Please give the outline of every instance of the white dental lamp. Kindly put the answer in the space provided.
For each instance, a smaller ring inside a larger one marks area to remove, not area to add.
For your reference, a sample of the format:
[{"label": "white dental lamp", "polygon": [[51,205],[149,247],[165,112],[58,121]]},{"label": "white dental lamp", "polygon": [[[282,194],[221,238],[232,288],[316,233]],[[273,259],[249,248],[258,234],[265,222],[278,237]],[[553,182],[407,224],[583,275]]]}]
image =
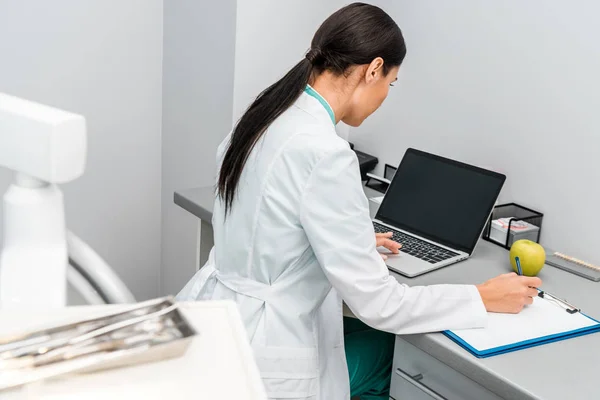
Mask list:
[{"label": "white dental lamp", "polygon": [[100,257],[66,228],[63,195],[57,185],[72,181],[84,173],[86,154],[86,121],[82,116],[0,93],[0,165],[15,172],[14,181],[4,196],[4,244],[0,254],[0,309],[39,309],[64,307],[67,302],[67,277],[74,274],[70,272],[69,254],[75,255],[78,265],[84,265],[84,274],[96,280],[98,285],[108,288],[111,302],[134,302],[133,296]]}]

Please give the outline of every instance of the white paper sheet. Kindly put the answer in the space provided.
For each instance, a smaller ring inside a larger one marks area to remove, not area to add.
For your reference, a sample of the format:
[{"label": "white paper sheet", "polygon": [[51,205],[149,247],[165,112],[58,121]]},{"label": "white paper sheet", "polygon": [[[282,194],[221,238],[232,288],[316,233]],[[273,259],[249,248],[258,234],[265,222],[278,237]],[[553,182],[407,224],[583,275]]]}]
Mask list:
[{"label": "white paper sheet", "polygon": [[536,297],[532,305],[527,306],[518,314],[489,313],[488,327],[476,329],[452,330],[453,333],[478,351],[483,351],[543,337],[567,332],[599,325],[597,322],[578,312],[573,314],[568,313],[563,307],[550,300]]}]

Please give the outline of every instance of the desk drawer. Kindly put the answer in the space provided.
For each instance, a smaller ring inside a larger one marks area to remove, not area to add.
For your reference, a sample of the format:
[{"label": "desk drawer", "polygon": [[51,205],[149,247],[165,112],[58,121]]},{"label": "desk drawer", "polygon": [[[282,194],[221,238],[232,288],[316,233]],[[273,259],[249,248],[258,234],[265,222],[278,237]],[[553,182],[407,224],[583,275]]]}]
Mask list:
[{"label": "desk drawer", "polygon": [[502,399],[486,389],[448,366],[397,336],[396,337],[390,395],[395,400],[500,400]]}]

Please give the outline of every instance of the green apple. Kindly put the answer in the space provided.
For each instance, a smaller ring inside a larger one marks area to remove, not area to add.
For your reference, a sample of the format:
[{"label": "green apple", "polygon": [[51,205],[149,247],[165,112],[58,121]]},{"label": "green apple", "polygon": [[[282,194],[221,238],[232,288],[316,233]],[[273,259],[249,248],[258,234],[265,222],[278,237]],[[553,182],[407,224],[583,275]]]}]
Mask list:
[{"label": "green apple", "polygon": [[516,257],[520,258],[519,259],[523,275],[528,276],[536,276],[543,267],[545,263],[546,255],[544,248],[539,244],[533,241],[522,239],[524,240],[519,240],[513,243],[510,250],[510,260],[513,270],[518,273],[516,262]]}]

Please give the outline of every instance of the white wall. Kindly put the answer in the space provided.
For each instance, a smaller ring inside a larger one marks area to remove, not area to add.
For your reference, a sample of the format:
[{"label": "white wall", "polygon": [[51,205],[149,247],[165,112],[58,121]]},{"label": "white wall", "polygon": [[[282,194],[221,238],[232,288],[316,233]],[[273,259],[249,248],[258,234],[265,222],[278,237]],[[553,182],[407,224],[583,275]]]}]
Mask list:
[{"label": "white wall", "polygon": [[[162,29],[163,9],[161,0],[115,0],[93,1],[63,0],[44,1],[24,0],[1,0],[0,5],[0,91],[86,115],[89,143],[87,168],[83,177],[64,187],[68,225],[106,259],[140,300],[158,295],[160,269],[160,239],[161,119]],[[10,174],[2,169],[0,176],[0,193],[4,193],[10,181]]]},{"label": "white wall", "polygon": [[163,124],[162,210],[163,214],[162,237],[162,294],[177,294],[196,271],[196,239],[198,220],[173,202],[173,191],[194,187],[214,185],[216,168],[216,148],[231,128],[233,100],[233,79],[235,47],[236,0],[210,2],[191,0],[167,0],[164,5]]},{"label": "white wall", "polygon": [[600,165],[598,154],[600,147],[600,46],[600,25],[597,21],[600,4],[591,0],[572,2],[549,0],[483,2],[474,0],[438,1],[383,0],[377,2],[391,14],[403,30],[409,51],[399,74],[399,81],[380,110],[351,136],[358,147],[380,157],[380,167],[386,162],[397,165],[407,147],[416,147],[498,170],[507,174],[508,178],[500,200],[517,202],[545,212],[542,241],[545,246],[598,262],[600,257],[596,244],[599,240],[597,202],[599,197]]},{"label": "white wall", "polygon": [[233,116],[236,121],[260,92],[276,81],[304,57],[309,48],[313,35],[322,22],[332,13],[348,2],[340,0],[303,0],[254,0],[250,1],[238,1],[237,10]]}]

